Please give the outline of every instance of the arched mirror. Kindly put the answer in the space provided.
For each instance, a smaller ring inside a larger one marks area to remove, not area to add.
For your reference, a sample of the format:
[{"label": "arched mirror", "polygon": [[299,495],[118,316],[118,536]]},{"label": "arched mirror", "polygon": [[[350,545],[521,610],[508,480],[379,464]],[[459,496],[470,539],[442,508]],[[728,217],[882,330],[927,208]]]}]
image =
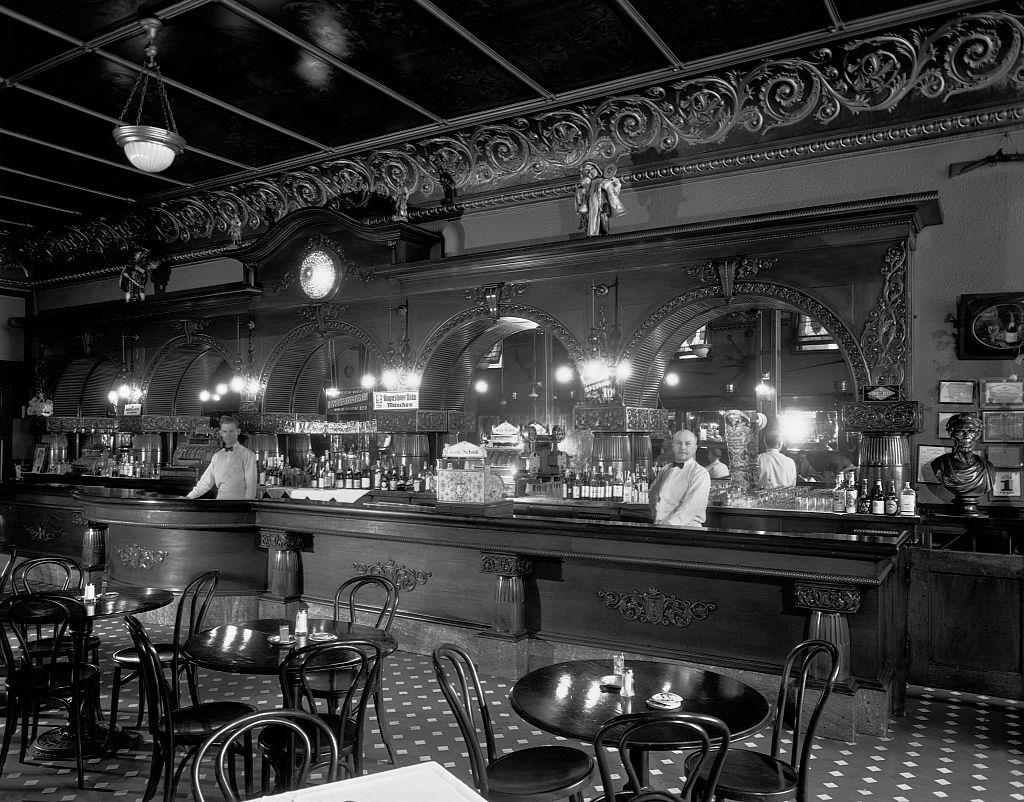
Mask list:
[{"label": "arched mirror", "polygon": [[724,414],[728,409],[755,410],[765,415],[765,431],[777,431],[783,438],[785,449],[806,458],[796,460],[806,481],[830,482],[836,471],[856,461],[857,434],[841,430],[840,404],[853,400],[854,378],[834,336],[819,321],[800,311],[745,309],[715,317],[684,340],[669,343],[675,350],[667,364],[659,394],[662,407],[675,411],[677,426],[691,428],[699,437],[698,461],[705,464],[718,453],[726,465],[729,456],[724,444]]}]

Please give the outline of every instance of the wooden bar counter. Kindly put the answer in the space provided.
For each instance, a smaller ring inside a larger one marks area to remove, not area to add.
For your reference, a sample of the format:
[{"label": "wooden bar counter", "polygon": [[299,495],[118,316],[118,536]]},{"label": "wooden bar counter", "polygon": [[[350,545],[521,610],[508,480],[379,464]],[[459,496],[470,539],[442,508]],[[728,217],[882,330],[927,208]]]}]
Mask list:
[{"label": "wooden bar counter", "polygon": [[[395,631],[402,649],[426,654],[447,639],[468,646],[487,673],[514,679],[541,665],[576,658],[610,659],[613,650],[720,669],[767,691],[776,687],[784,656],[793,644],[810,635],[832,639],[843,651],[842,679],[824,732],[852,741],[858,733],[885,733],[890,712],[901,708],[904,682],[905,603],[904,557],[909,531],[886,534],[745,531],[734,529],[676,529],[640,523],[520,515],[501,517],[444,514],[441,507],[371,500],[352,505],[283,499],[252,502],[191,501],[138,492],[7,486],[0,491],[7,540],[28,544],[38,529],[29,519],[45,507],[51,515],[105,523],[109,528],[109,553],[116,581],[176,588],[200,571],[218,567],[238,593],[262,591],[255,617],[289,615],[303,602],[314,617],[330,617],[334,592],[344,579],[366,572],[388,575],[402,591]],[[64,542],[57,536],[45,545],[58,552]]]}]

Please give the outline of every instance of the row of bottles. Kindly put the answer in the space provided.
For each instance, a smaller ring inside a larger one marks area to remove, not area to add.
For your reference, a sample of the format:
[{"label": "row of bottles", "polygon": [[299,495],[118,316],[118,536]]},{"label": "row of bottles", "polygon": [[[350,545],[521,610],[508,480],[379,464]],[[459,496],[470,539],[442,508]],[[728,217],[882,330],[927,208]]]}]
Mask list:
[{"label": "row of bottles", "polygon": [[648,503],[649,481],[645,471],[638,466],[635,472],[626,472],[607,470],[600,464],[588,472],[569,472],[563,481],[563,498],[569,500],[598,500],[625,503]]},{"label": "row of bottles", "polygon": [[916,515],[917,495],[908,480],[901,492],[897,494],[895,480],[889,480],[887,488],[883,489],[882,480],[876,480],[873,488],[869,488],[868,479],[863,478],[858,486],[854,470],[837,474],[832,496],[833,500],[832,509],[833,513],[850,513],[880,515],[898,515],[909,516]]},{"label": "row of bottles", "polygon": [[304,487],[322,489],[342,489],[385,490],[409,492],[436,491],[436,477],[432,469],[428,468],[416,474],[404,460],[397,466],[391,463],[371,468],[367,465],[358,464],[353,468],[349,461],[339,457],[332,462],[326,455],[316,458],[310,452],[303,467],[291,467],[282,457],[273,455],[258,464],[259,484],[267,486]]}]

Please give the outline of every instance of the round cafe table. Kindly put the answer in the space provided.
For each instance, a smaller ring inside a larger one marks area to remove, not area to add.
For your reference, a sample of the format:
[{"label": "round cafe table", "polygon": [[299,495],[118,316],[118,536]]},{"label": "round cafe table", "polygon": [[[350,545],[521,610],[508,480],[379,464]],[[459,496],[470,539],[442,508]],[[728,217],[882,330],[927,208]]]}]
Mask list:
[{"label": "round cafe table", "polygon": [[[282,660],[293,650],[313,643],[306,637],[297,637],[293,643],[282,645],[272,643],[269,639],[271,635],[276,636],[282,626],[293,626],[293,622],[285,619],[261,619],[234,624],[227,624],[193,635],[183,647],[183,654],[197,666],[218,671],[262,675],[277,675]],[[346,622],[338,622],[328,619],[309,619],[309,633],[324,632],[334,634],[338,639],[330,642],[366,641],[379,646],[384,657],[397,650],[397,640],[389,633],[374,627]]]},{"label": "round cafe table", "polygon": [[[746,737],[761,729],[770,719],[772,707],[763,695],[755,689],[735,679],[711,671],[658,662],[629,660],[625,667],[634,671],[634,697],[624,697],[615,689],[602,685],[601,679],[612,672],[611,659],[606,661],[582,660],[557,663],[531,672],[516,682],[510,695],[511,707],[526,721],[547,732],[564,737],[592,743],[601,724],[618,715],[651,710],[644,701],[653,695],[662,692],[673,692],[684,698],[679,711],[711,715],[724,720],[734,740]],[[648,742],[638,746],[660,750],[673,750],[694,747],[696,742],[681,742],[672,737],[659,738],[657,731],[651,728]],[[632,759],[641,777],[646,776],[646,751],[633,751]],[[606,735],[605,744],[615,746],[618,742],[618,733],[613,729]]]},{"label": "round cafe table", "polygon": [[[171,603],[174,599],[173,591],[157,588],[129,586],[115,586],[102,596],[98,596],[94,601],[86,603],[78,591],[45,591],[50,595],[63,596],[83,602],[87,617],[87,627],[86,638],[91,633],[94,619],[138,614],[161,608]],[[36,758],[45,760],[66,758],[75,754],[73,736],[67,725],[42,732],[30,747]],[[83,727],[83,753],[90,755],[102,754],[113,735],[105,724],[98,723],[95,732]]]}]

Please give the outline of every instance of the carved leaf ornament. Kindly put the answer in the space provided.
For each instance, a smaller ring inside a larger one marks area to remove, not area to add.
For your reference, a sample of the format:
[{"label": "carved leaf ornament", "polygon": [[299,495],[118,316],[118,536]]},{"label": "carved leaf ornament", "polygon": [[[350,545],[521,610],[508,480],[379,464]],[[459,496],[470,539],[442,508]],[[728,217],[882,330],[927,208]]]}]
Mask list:
[{"label": "carved leaf ornament", "polygon": [[650,588],[644,594],[638,591],[622,594],[612,591],[598,590],[598,595],[607,607],[617,611],[623,620],[658,626],[674,626],[680,628],[688,627],[693,621],[707,619],[716,608],[717,604],[698,601],[694,602],[679,599],[675,596],[666,596],[656,588]]}]

